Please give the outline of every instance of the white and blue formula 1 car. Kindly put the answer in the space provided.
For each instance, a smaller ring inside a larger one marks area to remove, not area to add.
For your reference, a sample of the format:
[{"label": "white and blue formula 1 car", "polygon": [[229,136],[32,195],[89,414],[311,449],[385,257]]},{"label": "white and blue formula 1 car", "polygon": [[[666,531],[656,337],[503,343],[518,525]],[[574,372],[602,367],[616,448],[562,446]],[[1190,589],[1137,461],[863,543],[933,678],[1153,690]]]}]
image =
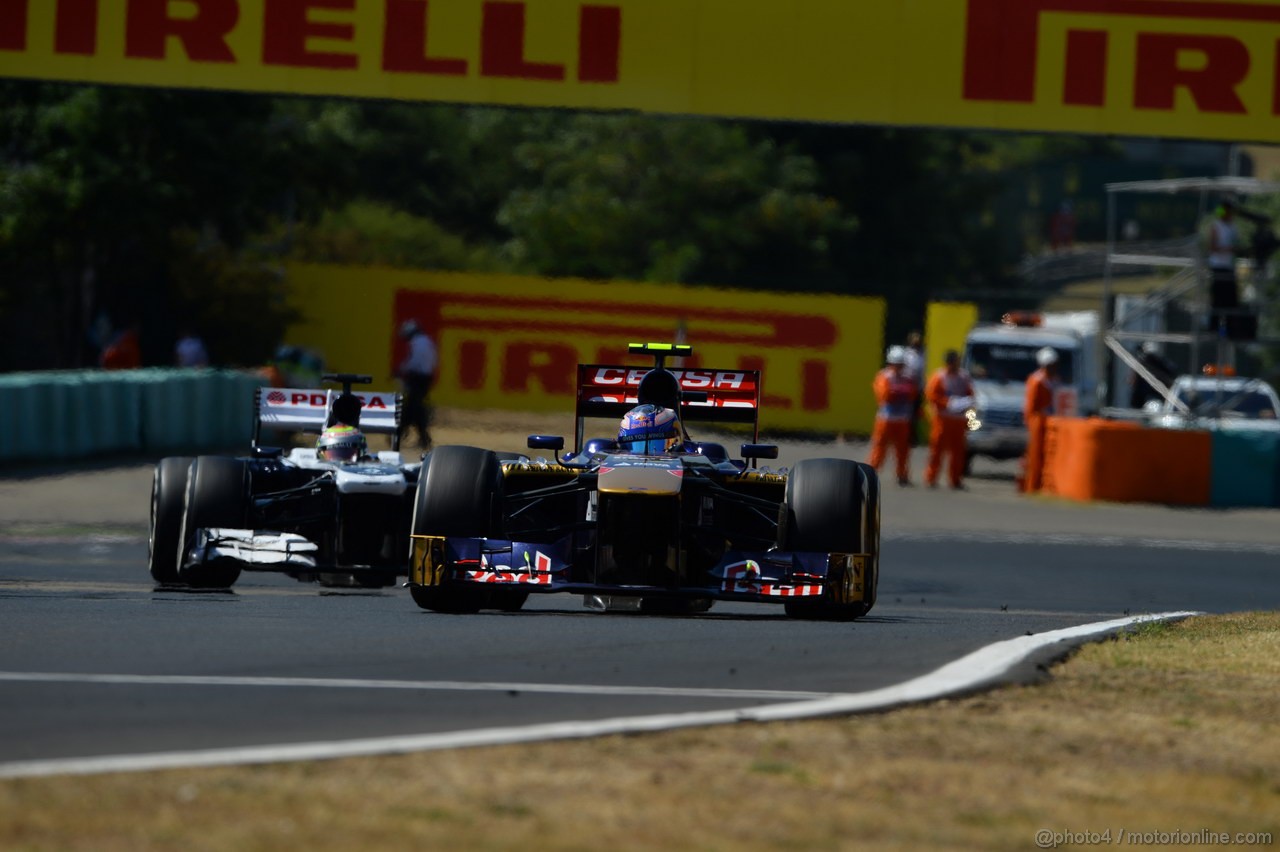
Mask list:
[{"label": "white and blue formula 1 car", "polygon": [[[402,400],[397,393],[352,393],[352,384],[369,384],[369,376],[324,375],[323,382],[342,384],[342,390],[260,388],[256,390],[254,438],[248,457],[205,456],[164,458],[156,466],[153,478],[148,568],[156,583],[201,588],[229,588],[244,570],[281,572],[302,581],[338,586],[381,587],[394,585],[407,571],[410,518],[421,462],[405,463],[397,449]],[[264,429],[279,433],[317,433],[337,423],[352,425],[363,434],[391,434],[393,450],[362,455],[341,463],[320,459],[314,446],[286,450],[261,444]]]},{"label": "white and blue formula 1 car", "polygon": [[[777,446],[758,443],[761,375],[751,370],[668,370],[664,358],[691,355],[691,347],[671,344],[631,344],[630,352],[654,355],[653,369],[603,365],[579,365],[573,453],[561,457],[566,442],[559,436],[529,436],[528,447],[554,455],[554,461],[515,456],[467,446],[439,446],[424,459],[413,510],[409,588],[416,604],[431,611],[462,613],[488,608],[518,611],[532,593],[580,593],[590,608],[685,613],[705,612],[715,600],[776,603],[793,617],[852,619],[866,614],[874,605],[879,571],[880,483],[873,468],[848,459],[803,459],[788,470],[757,467],[759,459],[777,459]],[[680,432],[670,441],[621,444],[623,436],[584,440],[587,419],[631,417],[637,406],[656,406],[666,423],[678,419]],[[731,460],[721,444],[692,440],[683,425],[699,421],[751,427],[752,442],[741,445],[741,460]]]}]

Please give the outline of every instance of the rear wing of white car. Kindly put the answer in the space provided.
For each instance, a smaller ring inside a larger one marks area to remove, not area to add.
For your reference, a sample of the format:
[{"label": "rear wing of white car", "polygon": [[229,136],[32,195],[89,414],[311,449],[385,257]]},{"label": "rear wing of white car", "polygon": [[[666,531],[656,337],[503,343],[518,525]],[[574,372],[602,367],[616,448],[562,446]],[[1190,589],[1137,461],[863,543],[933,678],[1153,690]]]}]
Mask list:
[{"label": "rear wing of white car", "polygon": [[253,446],[258,447],[261,428],[282,432],[320,433],[327,426],[337,422],[355,426],[367,434],[388,434],[393,436],[393,447],[397,446],[402,407],[402,396],[397,393],[352,392],[344,390],[305,388],[264,388],[256,389]]}]

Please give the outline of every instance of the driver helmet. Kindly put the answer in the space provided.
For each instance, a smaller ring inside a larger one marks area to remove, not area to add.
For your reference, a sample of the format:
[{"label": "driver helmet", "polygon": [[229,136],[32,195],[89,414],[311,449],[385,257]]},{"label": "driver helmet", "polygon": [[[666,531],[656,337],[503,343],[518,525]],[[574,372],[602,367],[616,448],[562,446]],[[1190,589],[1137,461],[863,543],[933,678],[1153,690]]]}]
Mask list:
[{"label": "driver helmet", "polygon": [[317,442],[317,458],[324,461],[342,463],[354,462],[367,452],[367,443],[363,434],[354,427],[343,424],[337,424],[323,430]]},{"label": "driver helmet", "polygon": [[681,429],[679,420],[674,410],[651,404],[644,404],[631,409],[622,419],[619,432],[618,443],[622,451],[647,454],[664,453],[681,442]]}]

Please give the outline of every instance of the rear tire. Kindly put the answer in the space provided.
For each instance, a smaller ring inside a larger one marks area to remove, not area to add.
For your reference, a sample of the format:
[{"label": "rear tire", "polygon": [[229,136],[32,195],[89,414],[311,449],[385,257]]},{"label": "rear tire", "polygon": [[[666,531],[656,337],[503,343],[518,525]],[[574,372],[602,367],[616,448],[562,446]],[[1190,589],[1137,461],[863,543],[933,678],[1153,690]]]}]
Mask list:
[{"label": "rear tire", "polygon": [[783,544],[785,551],[868,553],[863,600],[845,604],[820,601],[792,600],[784,603],[785,611],[790,617],[835,620],[852,620],[866,614],[874,605],[878,575],[878,560],[880,537],[880,483],[875,470],[868,465],[844,459],[807,459],[797,463],[791,470],[786,487],[786,540]]},{"label": "rear tire", "polygon": [[193,457],[169,457],[163,459],[156,465],[153,477],[148,557],[148,569],[154,581],[161,584],[174,584],[178,582],[178,545],[180,540],[183,509],[189,471]]},{"label": "rear tire", "polygon": [[196,542],[196,530],[202,528],[221,527],[241,529],[246,528],[249,485],[248,466],[243,460],[212,456],[200,456],[191,466],[186,489],[177,557],[177,573],[179,581],[195,588],[229,588],[241,574],[240,564],[234,560],[221,558],[200,564],[184,566],[187,557]]},{"label": "rear tire", "polygon": [[[464,446],[441,446],[428,455],[420,472],[410,534],[467,538],[491,537],[498,528],[498,501],[501,491],[501,471],[497,455],[490,451]],[[491,602],[485,590],[466,586],[443,585],[439,586],[410,586],[411,597],[420,608],[443,613],[473,613]],[[514,597],[495,605],[507,611],[518,610],[525,600],[520,598],[517,605]],[[509,610],[502,603],[515,607]]]}]

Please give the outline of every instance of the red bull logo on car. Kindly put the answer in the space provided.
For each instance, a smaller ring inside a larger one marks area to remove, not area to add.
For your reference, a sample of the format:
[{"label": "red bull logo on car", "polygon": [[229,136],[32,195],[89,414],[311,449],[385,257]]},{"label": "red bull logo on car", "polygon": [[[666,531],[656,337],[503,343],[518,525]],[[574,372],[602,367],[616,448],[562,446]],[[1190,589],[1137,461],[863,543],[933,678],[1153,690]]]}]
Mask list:
[{"label": "red bull logo on car", "polygon": [[488,554],[482,553],[479,562],[479,570],[465,568],[461,573],[466,581],[499,584],[518,584],[548,586],[552,584],[553,563],[551,557],[539,551],[535,551],[535,557],[531,560],[526,549],[523,554],[525,563],[524,570],[515,570],[512,566],[491,564]]}]

